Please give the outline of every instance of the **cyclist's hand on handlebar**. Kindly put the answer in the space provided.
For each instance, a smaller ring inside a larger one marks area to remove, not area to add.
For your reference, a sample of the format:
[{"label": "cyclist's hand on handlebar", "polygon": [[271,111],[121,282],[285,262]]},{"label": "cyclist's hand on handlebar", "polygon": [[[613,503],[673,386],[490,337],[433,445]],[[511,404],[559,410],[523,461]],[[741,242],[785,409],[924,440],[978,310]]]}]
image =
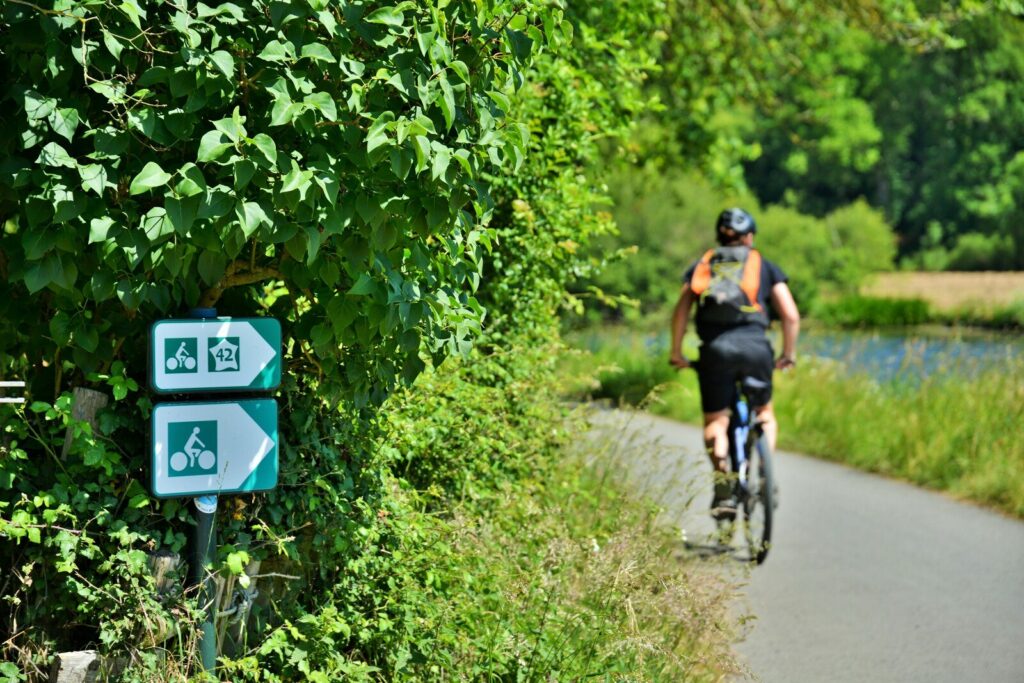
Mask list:
[{"label": "cyclist's hand on handlebar", "polygon": [[794,358],[786,356],[780,356],[775,363],[775,368],[779,370],[785,370],[797,367],[796,366],[796,361]]},{"label": "cyclist's hand on handlebar", "polygon": [[678,369],[685,369],[690,367],[690,362],[680,353],[673,353],[670,358],[670,364]]}]

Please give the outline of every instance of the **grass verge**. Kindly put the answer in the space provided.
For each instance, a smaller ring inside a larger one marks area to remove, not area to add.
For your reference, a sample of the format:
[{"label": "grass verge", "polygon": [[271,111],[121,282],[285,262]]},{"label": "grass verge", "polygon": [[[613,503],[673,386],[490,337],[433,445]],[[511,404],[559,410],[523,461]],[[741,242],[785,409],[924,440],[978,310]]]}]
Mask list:
[{"label": "grass verge", "polygon": [[[998,366],[961,361],[948,365],[942,373],[902,372],[885,381],[840,362],[803,359],[797,371],[776,375],[775,403],[780,422],[780,447],[804,452],[944,491],[1024,518],[1024,441],[1020,437],[1020,425],[1024,417],[1024,358],[1017,356]],[[604,398],[636,404],[635,397],[653,395],[647,402],[653,412],[687,422],[700,421],[699,394],[694,373],[673,374],[663,368],[667,352],[645,350],[642,342],[618,342],[626,337],[617,331],[614,344],[602,347],[600,334],[587,338],[599,373],[594,387],[576,386],[578,397]]]}]

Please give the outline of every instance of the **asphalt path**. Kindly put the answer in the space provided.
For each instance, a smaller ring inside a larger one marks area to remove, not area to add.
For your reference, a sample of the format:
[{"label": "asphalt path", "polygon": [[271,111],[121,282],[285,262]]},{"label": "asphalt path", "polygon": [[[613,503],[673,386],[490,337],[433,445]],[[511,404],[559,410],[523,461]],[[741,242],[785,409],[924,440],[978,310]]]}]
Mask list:
[{"label": "asphalt path", "polygon": [[[739,548],[722,566],[734,567],[741,589],[737,611],[755,616],[737,650],[757,681],[772,682],[945,682],[1024,683],[1024,523],[930,491],[798,454],[779,452],[774,463],[781,494],[770,553],[765,563],[749,571]],[[710,555],[710,467],[705,458],[699,428],[640,413],[597,412],[594,433],[626,485],[662,504],[665,523],[677,527],[695,553]]]}]

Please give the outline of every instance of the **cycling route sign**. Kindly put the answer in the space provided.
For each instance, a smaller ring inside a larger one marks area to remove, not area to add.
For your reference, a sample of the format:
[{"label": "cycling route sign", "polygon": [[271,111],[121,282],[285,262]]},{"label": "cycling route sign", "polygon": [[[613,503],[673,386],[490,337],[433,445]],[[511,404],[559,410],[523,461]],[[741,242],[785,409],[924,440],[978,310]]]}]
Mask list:
[{"label": "cycling route sign", "polygon": [[167,403],[155,405],[151,417],[152,453],[152,492],[159,498],[272,490],[278,482],[278,413],[276,401],[272,399],[244,399],[225,402]]},{"label": "cycling route sign", "polygon": [[162,320],[153,324],[150,336],[150,382],[154,391],[161,394],[223,391],[265,391],[277,388],[281,380],[281,323],[273,318],[211,318]]}]

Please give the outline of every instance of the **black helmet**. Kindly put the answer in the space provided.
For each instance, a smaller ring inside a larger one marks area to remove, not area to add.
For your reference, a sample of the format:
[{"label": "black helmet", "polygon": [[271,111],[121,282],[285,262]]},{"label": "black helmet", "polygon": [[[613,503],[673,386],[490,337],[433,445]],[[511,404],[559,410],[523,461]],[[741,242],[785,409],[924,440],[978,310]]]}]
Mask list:
[{"label": "black helmet", "polygon": [[732,208],[723,211],[719,216],[716,223],[716,236],[720,244],[725,244],[745,234],[753,234],[757,232],[756,224],[752,216],[741,208]]}]

